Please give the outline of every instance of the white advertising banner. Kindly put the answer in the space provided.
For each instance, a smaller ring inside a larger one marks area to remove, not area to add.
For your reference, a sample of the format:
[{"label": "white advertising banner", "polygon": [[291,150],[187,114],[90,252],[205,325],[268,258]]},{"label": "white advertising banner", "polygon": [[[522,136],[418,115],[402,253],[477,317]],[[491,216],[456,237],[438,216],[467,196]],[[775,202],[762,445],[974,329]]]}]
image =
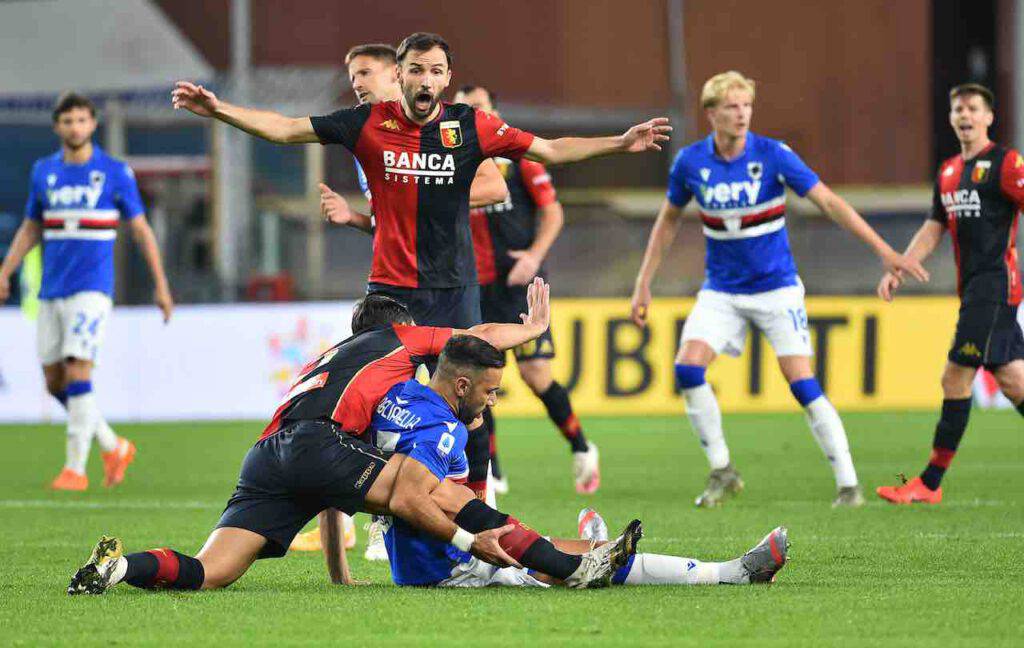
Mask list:
[{"label": "white advertising banner", "polygon": [[[165,326],[156,307],[116,307],[112,313],[92,381],[102,413],[112,421],[234,419],[268,420],[303,364],[350,333],[351,302],[310,303],[178,306],[170,323]],[[0,310],[0,422],[39,422],[63,420],[63,409],[46,392],[36,352],[36,325],[17,308],[3,306]]]}]

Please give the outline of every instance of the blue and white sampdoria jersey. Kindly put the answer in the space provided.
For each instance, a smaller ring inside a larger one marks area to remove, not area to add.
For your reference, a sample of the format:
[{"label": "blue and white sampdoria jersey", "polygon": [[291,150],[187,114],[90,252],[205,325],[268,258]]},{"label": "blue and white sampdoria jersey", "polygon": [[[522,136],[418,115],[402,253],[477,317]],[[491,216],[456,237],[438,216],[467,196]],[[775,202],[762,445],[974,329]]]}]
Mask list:
[{"label": "blue and white sampdoria jersey", "polygon": [[802,197],[820,181],[818,177],[785,143],[748,132],[744,153],[738,158],[728,162],[715,153],[713,134],[681,150],[674,161],[670,174],[667,196],[672,205],[682,208],[695,196],[699,205],[706,242],[706,289],[734,294],[753,294],[798,284],[798,278],[785,227],[785,183]]},{"label": "blue and white sampdoria jersey", "polygon": [[368,184],[368,180],[362,167],[357,160],[355,161],[355,165],[357,173],[357,180],[360,188],[365,197],[372,202],[372,195]]},{"label": "blue and white sampdoria jersey", "polygon": [[[370,426],[375,444],[381,449],[406,455],[426,466],[438,479],[464,479],[468,474],[468,464],[465,452],[468,431],[445,400],[430,388],[413,379],[392,387],[377,407]],[[453,564],[467,556],[446,542],[427,536],[398,518],[387,518],[385,540],[394,583],[401,585],[426,585],[439,583],[450,576]]]},{"label": "blue and white sampdoria jersey", "polygon": [[110,156],[94,145],[92,157],[84,164],[64,163],[62,151],[37,160],[32,170],[25,217],[42,223],[43,275],[39,298],[44,299],[62,298],[84,291],[97,291],[112,295],[114,286],[114,245],[119,219],[129,220],[142,214],[144,209],[133,173],[127,164]]}]

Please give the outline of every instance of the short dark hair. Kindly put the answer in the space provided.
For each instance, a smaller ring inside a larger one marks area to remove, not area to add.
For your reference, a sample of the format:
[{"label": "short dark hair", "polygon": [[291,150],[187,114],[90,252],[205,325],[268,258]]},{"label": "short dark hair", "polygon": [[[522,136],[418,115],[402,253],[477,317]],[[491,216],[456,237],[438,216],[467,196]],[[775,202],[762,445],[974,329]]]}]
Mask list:
[{"label": "short dark hair", "polygon": [[397,64],[397,54],[395,48],[389,44],[379,43],[370,43],[353,46],[346,54],[344,60],[345,66],[349,65],[354,58],[358,56],[367,56],[386,63],[393,64]]},{"label": "short dark hair", "polygon": [[976,83],[966,83],[955,86],[950,90],[949,95],[950,101],[958,97],[976,95],[982,97],[990,111],[994,109],[995,99],[994,94],[990,89],[983,85]]},{"label": "short dark hair", "polygon": [[483,339],[470,335],[454,335],[444,346],[438,360],[438,373],[452,375],[460,369],[466,369],[477,370],[491,368],[502,368],[506,365],[505,354]]},{"label": "short dark hair", "polygon": [[88,109],[93,117],[97,116],[95,106],[91,100],[85,96],[75,92],[70,91],[64,93],[59,97],[54,105],[52,116],[53,123],[57,123],[61,114],[76,108],[83,108]]},{"label": "short dark hair", "polygon": [[357,334],[369,329],[391,324],[414,324],[413,318],[405,304],[393,298],[379,294],[371,294],[356,303],[353,309],[351,324],[352,333]]},{"label": "short dark hair", "polygon": [[459,88],[459,93],[466,94],[478,90],[484,91],[487,95],[493,109],[497,107],[497,97],[491,90],[486,87],[478,85],[467,84]]},{"label": "short dark hair", "polygon": [[416,32],[404,38],[397,48],[396,57],[397,61],[400,65],[410,51],[422,52],[426,52],[436,47],[441,48],[444,52],[450,69],[452,65],[452,57],[449,44],[438,34],[423,32]]}]

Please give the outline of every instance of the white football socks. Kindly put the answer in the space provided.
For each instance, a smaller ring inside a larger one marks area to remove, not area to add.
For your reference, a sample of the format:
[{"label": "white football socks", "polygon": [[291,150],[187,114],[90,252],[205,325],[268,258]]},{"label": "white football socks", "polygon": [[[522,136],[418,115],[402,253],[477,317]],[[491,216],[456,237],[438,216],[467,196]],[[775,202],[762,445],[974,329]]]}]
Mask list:
[{"label": "white football socks", "polygon": [[714,392],[709,384],[705,383],[696,387],[684,389],[682,393],[685,399],[688,418],[699,438],[712,470],[726,467],[729,463],[730,457],[723,433],[721,412]]},{"label": "white football socks", "polygon": [[93,418],[95,407],[92,392],[69,397],[67,403],[67,411],[68,415],[67,428],[66,461],[64,466],[80,474],[85,474],[86,466],[92,439],[95,429],[95,422]]},{"label": "white football socks", "polygon": [[102,451],[106,454],[118,448],[118,437],[103,417],[96,406],[93,417],[95,428],[95,437]]},{"label": "white football socks", "polygon": [[820,396],[806,406],[807,420],[813,435],[821,449],[829,461],[839,488],[856,486],[858,481],[842,420],[831,402],[824,396]]},{"label": "white football socks", "polygon": [[631,585],[697,585],[744,584],[750,582],[738,559],[724,563],[704,562],[689,558],[654,554],[640,553],[635,555],[631,568],[623,583]]}]

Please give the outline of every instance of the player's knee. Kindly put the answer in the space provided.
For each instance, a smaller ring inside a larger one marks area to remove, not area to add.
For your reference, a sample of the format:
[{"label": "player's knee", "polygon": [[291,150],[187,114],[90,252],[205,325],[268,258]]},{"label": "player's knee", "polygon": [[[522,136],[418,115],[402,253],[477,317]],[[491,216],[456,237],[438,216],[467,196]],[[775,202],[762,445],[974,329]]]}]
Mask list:
[{"label": "player's knee", "polygon": [[681,390],[696,388],[706,383],[706,367],[702,366],[676,363],[675,368],[675,379],[677,388]]},{"label": "player's knee", "polygon": [[92,363],[88,361],[71,358],[65,364],[65,376],[68,383],[73,382],[91,380],[91,375]]},{"label": "player's knee", "polygon": [[994,373],[996,381],[1000,389],[1005,396],[1014,403],[1018,403],[1024,399],[1024,374],[1019,371],[1012,371],[1002,368]]},{"label": "player's knee", "polygon": [[956,399],[969,397],[971,393],[971,388],[975,371],[966,371],[965,368],[954,368],[950,365],[943,373],[940,382],[944,397],[948,399]]},{"label": "player's knee", "polygon": [[688,340],[683,343],[678,352],[675,360],[676,364],[701,366],[706,368],[715,357],[715,352],[708,343],[699,340]]},{"label": "player's knee", "polygon": [[823,388],[814,376],[790,383],[790,389],[792,394],[802,407],[807,407],[808,405],[824,395]]}]

